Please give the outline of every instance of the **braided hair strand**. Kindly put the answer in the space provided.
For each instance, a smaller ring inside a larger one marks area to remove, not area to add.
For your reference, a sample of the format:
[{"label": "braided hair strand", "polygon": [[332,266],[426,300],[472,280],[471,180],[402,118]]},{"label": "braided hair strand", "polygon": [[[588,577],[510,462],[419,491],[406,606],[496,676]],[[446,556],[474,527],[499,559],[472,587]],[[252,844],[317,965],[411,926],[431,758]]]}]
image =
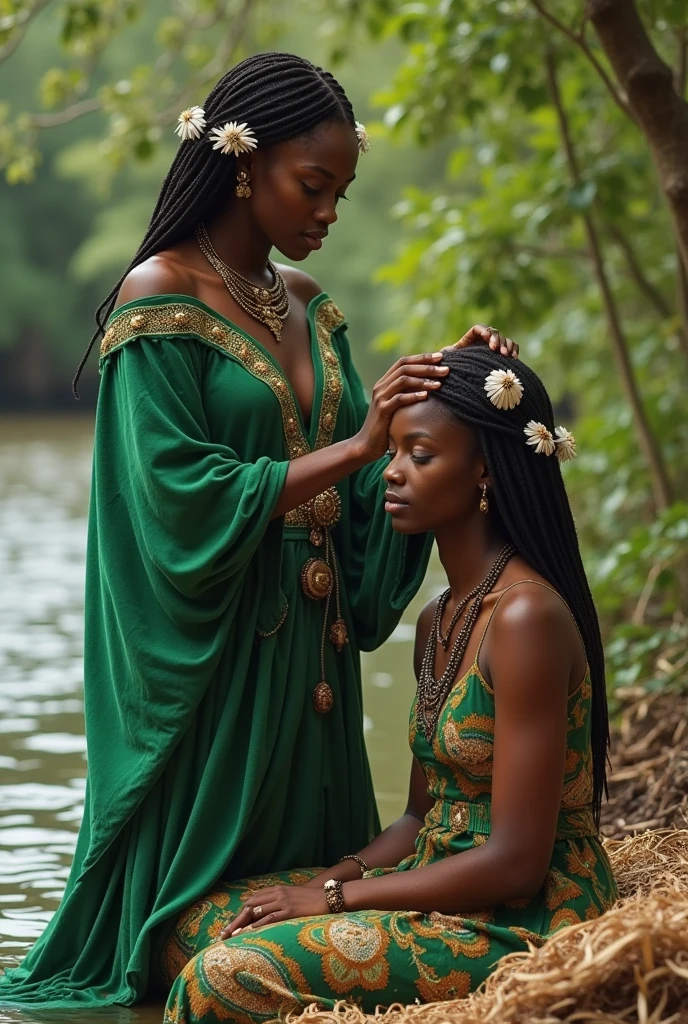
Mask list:
[{"label": "braided hair strand", "polygon": [[[570,608],[584,644],[592,681],[592,710],[591,733],[593,789],[593,813],[599,826],[602,798],[606,791],[606,769],[609,733],[603,649],[598,619],[580,554],[578,539],[557,455],[538,454],[526,443],[525,426],[532,420],[543,424],[554,434],[554,416],[551,402],[542,382],[532,369],[481,346],[446,351],[444,361],[451,371],[431,400],[440,402],[458,418],[477,429],[491,479],[495,505],[505,535],[524,559],[560,593]],[[511,410],[501,409],[492,404],[485,392],[486,376],[495,369],[515,371],[525,390],[519,404]]]}]

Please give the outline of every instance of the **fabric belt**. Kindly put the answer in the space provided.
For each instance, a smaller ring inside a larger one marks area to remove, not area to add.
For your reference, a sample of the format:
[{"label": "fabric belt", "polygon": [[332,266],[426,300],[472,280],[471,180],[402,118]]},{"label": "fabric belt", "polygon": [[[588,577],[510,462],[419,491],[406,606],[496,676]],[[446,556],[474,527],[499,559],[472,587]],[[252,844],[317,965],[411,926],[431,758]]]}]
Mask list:
[{"label": "fabric belt", "polygon": [[309,540],[311,531],[305,527],[293,526],[285,525],[283,528],[283,537],[284,541],[290,541]]},{"label": "fabric belt", "polygon": [[[443,800],[437,800],[426,816],[425,821],[426,826],[431,827],[443,826],[456,834],[467,832],[489,835],[491,830],[491,805],[490,801],[476,802],[466,802]],[[560,810],[557,824],[556,839],[580,838],[598,836],[598,831],[595,825],[591,806],[587,806]]]}]

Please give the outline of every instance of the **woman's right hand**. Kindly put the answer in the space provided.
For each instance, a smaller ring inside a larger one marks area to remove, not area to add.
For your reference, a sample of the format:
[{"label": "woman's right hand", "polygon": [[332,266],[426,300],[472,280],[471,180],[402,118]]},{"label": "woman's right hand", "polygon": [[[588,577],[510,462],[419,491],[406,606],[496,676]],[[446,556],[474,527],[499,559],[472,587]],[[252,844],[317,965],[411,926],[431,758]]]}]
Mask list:
[{"label": "woman's right hand", "polygon": [[366,457],[373,461],[383,456],[388,449],[389,426],[394,413],[401,407],[426,399],[428,394],[439,389],[442,380],[449,371],[449,367],[438,365],[443,358],[443,352],[406,356],[399,358],[374,386],[368,414],[356,440],[362,443]]}]

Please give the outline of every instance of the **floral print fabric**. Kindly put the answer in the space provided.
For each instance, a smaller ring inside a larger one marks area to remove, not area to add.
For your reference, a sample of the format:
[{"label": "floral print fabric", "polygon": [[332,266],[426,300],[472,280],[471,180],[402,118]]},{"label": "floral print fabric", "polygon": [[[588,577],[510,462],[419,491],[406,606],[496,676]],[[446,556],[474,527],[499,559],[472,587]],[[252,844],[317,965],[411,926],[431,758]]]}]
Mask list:
[{"label": "floral print fabric", "polygon": [[[561,807],[550,867],[542,889],[533,899],[521,900],[465,916],[451,916],[438,913],[364,911],[285,921],[218,943],[219,932],[239,913],[245,899],[259,888],[276,884],[300,884],[314,876],[316,869],[287,872],[236,882],[222,882],[204,900],[188,909],[176,923],[163,948],[161,968],[165,982],[172,985],[164,1024],[205,1024],[262,1022],[313,1003],[330,1009],[340,999],[354,1000],[367,1012],[395,1003],[429,1002],[463,997],[485,979],[504,955],[542,942],[559,928],[598,916],[613,904],[617,894],[609,862],[597,836],[591,811],[590,682],[588,674],[569,699],[567,754]],[[486,842],[489,838],[495,698],[476,663],[451,690],[430,743],[415,726],[415,704],[411,711],[410,744],[423,768],[434,803],[417,838],[415,855],[391,869],[376,869],[373,873],[413,870]]]}]

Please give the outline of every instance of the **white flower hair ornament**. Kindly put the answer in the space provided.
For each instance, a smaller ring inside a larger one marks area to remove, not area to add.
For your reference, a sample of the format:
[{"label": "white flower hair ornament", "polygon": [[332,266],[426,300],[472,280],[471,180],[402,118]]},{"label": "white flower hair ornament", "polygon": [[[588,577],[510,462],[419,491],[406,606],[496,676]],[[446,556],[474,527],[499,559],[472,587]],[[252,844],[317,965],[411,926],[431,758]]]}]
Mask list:
[{"label": "white flower hair ornament", "polygon": [[535,454],[544,454],[548,456],[553,454],[555,450],[555,443],[552,434],[545,425],[532,419],[523,430],[526,435],[526,444],[535,447]]},{"label": "white flower hair ornament", "polygon": [[355,123],[355,130],[358,142],[359,153],[365,154],[369,152],[370,147],[369,136],[366,128],[361,122],[357,121]]},{"label": "white flower hair ornament", "polygon": [[229,122],[221,127],[215,127],[211,129],[209,135],[213,143],[213,150],[219,150],[226,155],[232,154],[237,157],[243,153],[249,153],[257,147],[257,141],[253,130],[245,123]]},{"label": "white flower hair ornament", "polygon": [[[575,439],[572,433],[562,426],[556,427],[553,435],[544,424],[531,419],[523,430],[526,436],[526,444],[534,448],[536,454],[551,455],[555,453],[560,463],[566,462],[575,458],[577,453]],[[494,369],[486,376],[484,389],[490,402],[500,410],[512,410],[520,404],[524,393],[524,388],[520,380],[512,370]]]},{"label": "white flower hair ornament", "polygon": [[178,119],[177,125],[174,130],[180,137],[182,141],[195,140],[201,136],[206,126],[205,112],[204,109],[198,106],[193,106],[182,111]]},{"label": "white flower hair ornament", "polygon": [[572,433],[562,426],[556,427],[553,435],[544,424],[531,420],[524,429],[527,444],[535,448],[535,454],[555,455],[560,463],[566,462],[574,459],[577,453],[575,439]]},{"label": "white flower hair ornament", "polygon": [[555,436],[556,454],[560,463],[566,462],[574,459],[577,455],[576,442],[573,434],[562,426],[555,427]]},{"label": "white flower hair ornament", "polygon": [[491,403],[499,409],[511,410],[517,406],[521,401],[524,391],[522,383],[512,370],[493,369],[487,376],[484,388]]}]

